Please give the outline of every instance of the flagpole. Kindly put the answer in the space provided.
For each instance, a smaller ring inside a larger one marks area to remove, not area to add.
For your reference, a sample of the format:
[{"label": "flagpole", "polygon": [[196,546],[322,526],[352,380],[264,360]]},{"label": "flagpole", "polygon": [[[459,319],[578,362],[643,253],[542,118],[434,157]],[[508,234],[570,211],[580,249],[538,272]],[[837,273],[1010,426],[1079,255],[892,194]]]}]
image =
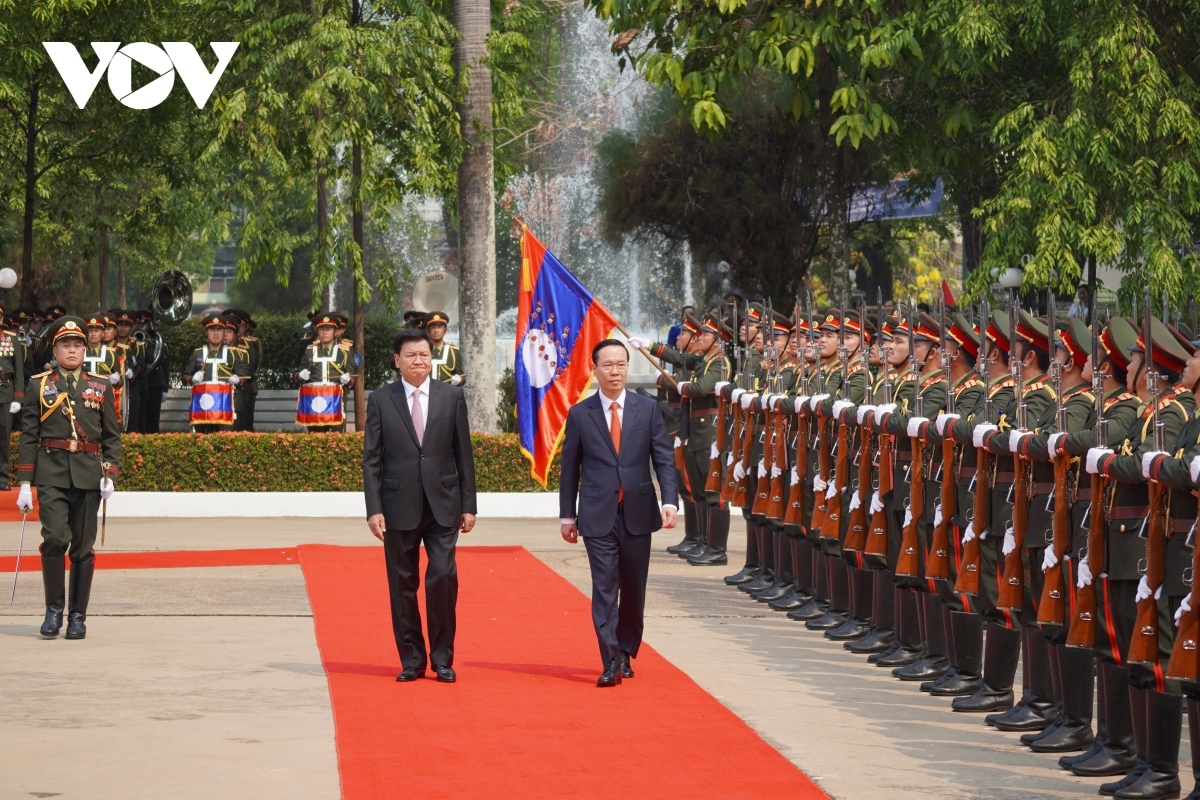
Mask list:
[{"label": "flagpole", "polygon": [[[647,353],[641,348],[634,348],[646,358],[649,362],[663,377],[667,378],[673,386],[678,387],[678,383],[671,374],[667,373],[654,358]],[[618,322],[615,327],[619,331],[628,339],[632,338],[628,332]]]}]

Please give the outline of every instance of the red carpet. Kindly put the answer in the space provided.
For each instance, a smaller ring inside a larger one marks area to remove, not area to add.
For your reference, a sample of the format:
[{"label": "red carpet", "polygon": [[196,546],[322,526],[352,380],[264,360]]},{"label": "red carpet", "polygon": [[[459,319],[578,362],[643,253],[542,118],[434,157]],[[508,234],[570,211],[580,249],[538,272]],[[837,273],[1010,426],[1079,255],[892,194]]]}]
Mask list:
[{"label": "red carpet", "polygon": [[[297,564],[299,559],[296,548],[285,548],[275,549],[258,549],[140,552],[113,552],[97,551],[95,563],[97,569],[140,569],[277,565]],[[31,525],[26,528],[26,534],[23,572],[38,556],[38,547],[41,543],[40,528]],[[0,556],[0,572],[12,572],[16,556]]]},{"label": "red carpet", "polygon": [[400,667],[391,632],[382,549],[307,545],[299,548],[333,705],[344,800],[388,800],[392,798],[493,798],[560,797],[583,798],[827,798],[823,792],[741,720],[653,650],[644,646],[634,666],[638,676],[618,687],[602,690],[593,685],[600,666],[587,597],[522,548],[459,548],[460,587],[456,657],[457,685],[442,685],[431,679],[403,685],[393,681]]},{"label": "red carpet", "polygon": [[[16,502],[19,492],[19,484],[13,483],[12,488],[7,492],[0,491],[0,522],[21,522],[22,515],[16,506]],[[32,523],[37,521],[39,509],[37,490],[35,486],[32,490],[34,506],[28,517],[28,522]]]}]

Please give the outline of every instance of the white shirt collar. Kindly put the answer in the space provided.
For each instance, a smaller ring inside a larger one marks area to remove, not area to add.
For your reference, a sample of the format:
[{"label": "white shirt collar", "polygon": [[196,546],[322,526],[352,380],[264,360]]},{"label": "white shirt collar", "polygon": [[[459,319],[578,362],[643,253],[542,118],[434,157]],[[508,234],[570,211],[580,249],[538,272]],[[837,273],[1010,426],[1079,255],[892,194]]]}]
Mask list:
[{"label": "white shirt collar", "polygon": [[[602,390],[598,392],[604,410],[609,410],[614,400],[606,396]],[[623,388],[620,394],[615,400],[622,411],[626,401],[626,390]]]},{"label": "white shirt collar", "polygon": [[419,387],[415,387],[410,384],[406,380],[402,378],[402,382],[406,395],[406,399],[411,399],[414,392],[418,389],[420,389],[424,396],[428,398],[431,381],[431,377],[427,376],[423,383]]}]

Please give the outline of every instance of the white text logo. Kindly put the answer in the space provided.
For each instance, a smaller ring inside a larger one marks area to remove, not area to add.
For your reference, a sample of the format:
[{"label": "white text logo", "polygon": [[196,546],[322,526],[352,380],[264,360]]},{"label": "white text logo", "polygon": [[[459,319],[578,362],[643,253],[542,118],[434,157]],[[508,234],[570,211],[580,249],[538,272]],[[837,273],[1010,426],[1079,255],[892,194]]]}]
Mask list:
[{"label": "white text logo", "polygon": [[[169,95],[173,87],[175,74],[179,75],[198,108],[203,108],[237,48],[239,42],[211,42],[210,46],[217,57],[216,67],[210,73],[192,44],[185,42],[164,42],[161,47],[147,42],[134,42],[121,46],[121,42],[91,42],[99,61],[94,71],[88,69],[74,44],[63,42],[42,42],[46,50],[79,108],[84,108],[107,68],[109,88],[115,98],[125,106],[135,109],[150,109],[162,103]],[[132,65],[135,60],[159,76],[137,90],[132,90]]]}]

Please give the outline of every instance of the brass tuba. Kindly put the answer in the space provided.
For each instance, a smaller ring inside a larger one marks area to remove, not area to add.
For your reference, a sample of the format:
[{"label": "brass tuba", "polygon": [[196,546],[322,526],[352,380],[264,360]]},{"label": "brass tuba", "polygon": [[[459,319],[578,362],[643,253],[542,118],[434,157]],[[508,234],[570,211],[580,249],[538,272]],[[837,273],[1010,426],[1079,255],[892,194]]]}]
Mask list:
[{"label": "brass tuba", "polygon": [[154,314],[157,321],[169,326],[179,325],[187,319],[192,307],[193,296],[190,281],[184,273],[178,270],[170,269],[158,276],[150,289],[150,309]]}]

